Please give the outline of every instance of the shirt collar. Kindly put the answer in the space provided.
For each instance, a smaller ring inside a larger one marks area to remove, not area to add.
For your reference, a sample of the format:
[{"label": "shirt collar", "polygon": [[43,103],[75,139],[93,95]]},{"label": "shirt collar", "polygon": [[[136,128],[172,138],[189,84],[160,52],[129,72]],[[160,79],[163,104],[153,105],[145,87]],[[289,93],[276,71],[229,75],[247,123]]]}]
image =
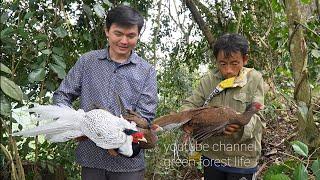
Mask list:
[{"label": "shirt collar", "polygon": [[[99,54],[97,58],[100,60],[107,60],[112,61],[110,57],[109,52],[108,50],[109,46],[107,48],[103,49],[103,51]],[[136,64],[139,63],[139,60],[136,53],[135,54],[134,50],[132,50],[127,62],[123,63],[126,64],[132,63]]]}]

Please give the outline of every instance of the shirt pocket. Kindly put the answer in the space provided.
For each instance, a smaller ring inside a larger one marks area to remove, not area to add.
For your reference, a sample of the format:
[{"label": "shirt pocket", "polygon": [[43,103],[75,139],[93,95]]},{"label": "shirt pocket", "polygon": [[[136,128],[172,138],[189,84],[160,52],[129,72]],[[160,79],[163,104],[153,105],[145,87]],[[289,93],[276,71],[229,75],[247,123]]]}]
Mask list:
[{"label": "shirt pocket", "polygon": [[124,95],[129,101],[131,105],[135,105],[140,95],[143,90],[144,80],[145,82],[144,77],[140,77],[132,76],[128,73],[119,73],[118,76],[118,82],[117,84],[118,88],[116,88],[120,94]]},{"label": "shirt pocket", "polygon": [[240,92],[233,95],[233,99],[235,103],[234,102],[234,107],[232,108],[237,109],[239,110],[237,111],[244,112],[246,108],[250,103],[252,98],[252,97],[249,93],[242,91],[240,91]]}]

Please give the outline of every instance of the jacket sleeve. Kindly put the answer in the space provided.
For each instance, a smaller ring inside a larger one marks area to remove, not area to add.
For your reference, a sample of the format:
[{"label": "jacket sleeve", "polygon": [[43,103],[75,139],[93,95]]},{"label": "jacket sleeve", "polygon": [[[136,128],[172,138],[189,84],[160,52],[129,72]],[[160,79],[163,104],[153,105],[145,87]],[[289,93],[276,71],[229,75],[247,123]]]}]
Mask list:
[{"label": "jacket sleeve", "polygon": [[[261,134],[262,129],[265,128],[266,124],[262,120],[260,117],[263,114],[259,113],[261,115],[259,116],[256,114],[252,117],[248,124],[244,126],[243,131],[243,133],[240,142],[242,142],[252,138]],[[260,75],[257,79],[255,85],[251,88],[255,89],[254,94],[252,100],[252,102],[258,102],[262,104],[264,104],[264,82],[262,76]]]},{"label": "jacket sleeve", "polygon": [[146,118],[149,122],[154,119],[157,105],[158,101],[157,91],[157,87],[156,72],[154,68],[150,68],[149,72],[149,76],[146,79],[145,85],[141,93],[141,95],[137,103],[136,110],[136,111],[140,113],[142,117]]},{"label": "jacket sleeve", "polygon": [[82,77],[84,69],[83,61],[80,56],[80,58],[76,63],[71,69],[60,85],[58,89],[54,92],[53,97],[53,103],[57,105],[65,105],[71,107],[73,102],[76,98],[80,96],[81,90]]}]

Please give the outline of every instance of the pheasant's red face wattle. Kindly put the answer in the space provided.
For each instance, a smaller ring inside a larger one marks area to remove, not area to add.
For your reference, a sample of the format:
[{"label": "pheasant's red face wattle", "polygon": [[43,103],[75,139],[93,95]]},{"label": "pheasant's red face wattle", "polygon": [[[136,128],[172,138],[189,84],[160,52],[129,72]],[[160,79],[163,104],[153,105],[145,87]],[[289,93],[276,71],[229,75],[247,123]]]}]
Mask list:
[{"label": "pheasant's red face wattle", "polygon": [[142,132],[139,132],[135,133],[131,135],[133,138],[133,143],[138,143],[140,141],[144,141],[145,143],[146,140],[143,133]]},{"label": "pheasant's red face wattle", "polygon": [[254,105],[257,110],[261,110],[264,109],[264,106],[261,104],[257,102],[256,101]]}]

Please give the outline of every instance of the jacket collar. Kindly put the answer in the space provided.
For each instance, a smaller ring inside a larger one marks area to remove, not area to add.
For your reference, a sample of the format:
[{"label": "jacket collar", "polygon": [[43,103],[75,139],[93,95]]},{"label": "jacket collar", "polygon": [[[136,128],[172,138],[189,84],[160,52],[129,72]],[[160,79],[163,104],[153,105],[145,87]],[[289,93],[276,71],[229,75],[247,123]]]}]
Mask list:
[{"label": "jacket collar", "polygon": [[[242,87],[246,84],[247,84],[248,78],[248,74],[252,69],[253,68],[249,68],[243,67],[240,71],[238,76],[236,77],[234,81],[236,87],[237,86]],[[220,81],[224,80],[224,78],[218,69],[214,70],[213,71],[213,76],[217,77]]]}]

